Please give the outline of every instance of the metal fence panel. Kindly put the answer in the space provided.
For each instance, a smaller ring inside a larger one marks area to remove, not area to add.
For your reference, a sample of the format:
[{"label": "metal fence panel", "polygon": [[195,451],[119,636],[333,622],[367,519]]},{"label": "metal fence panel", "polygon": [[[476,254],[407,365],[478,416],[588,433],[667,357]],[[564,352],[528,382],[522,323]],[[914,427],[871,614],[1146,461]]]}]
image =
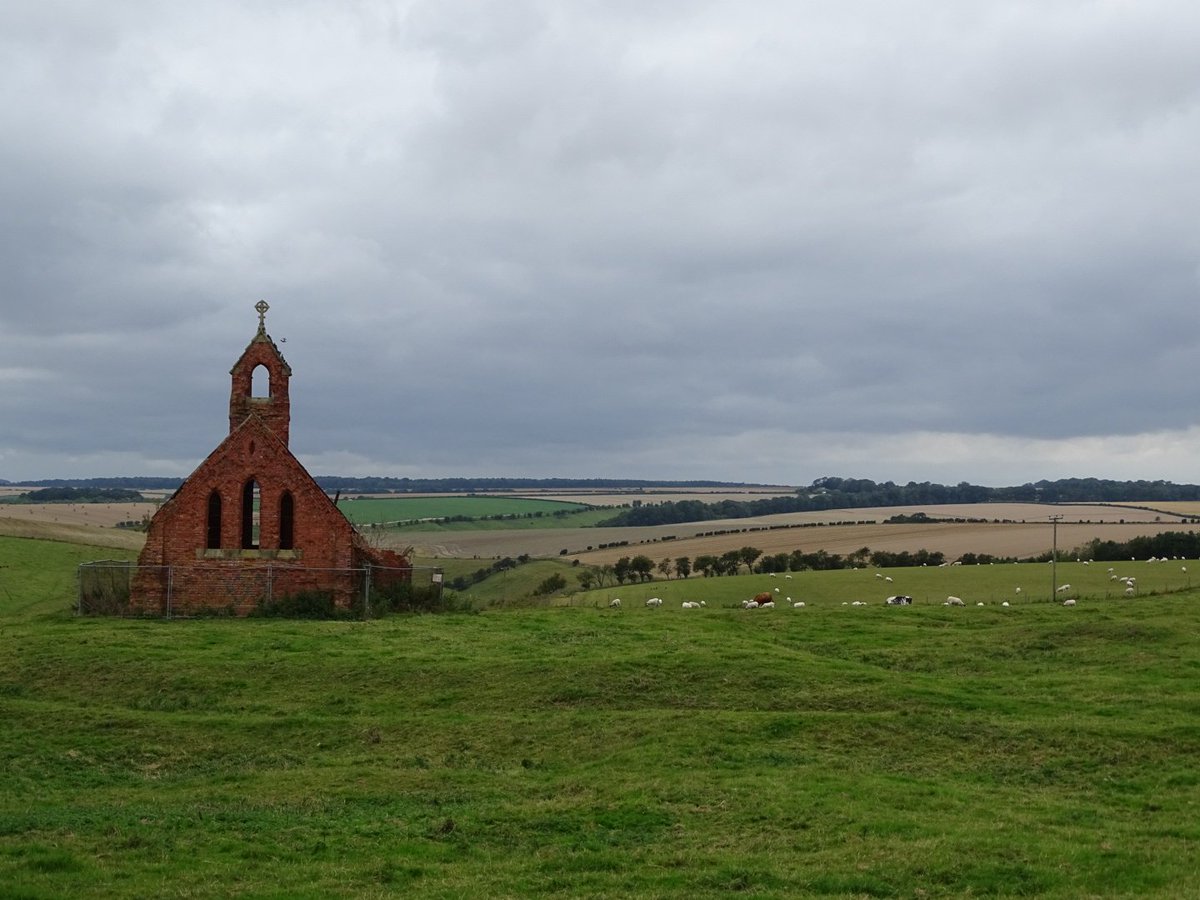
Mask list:
[{"label": "metal fence panel", "polygon": [[243,561],[216,562],[182,566],[141,566],[127,561],[102,561],[80,564],[78,572],[79,589],[77,611],[81,615],[177,617],[262,615],[303,618],[368,617],[403,611],[434,611],[442,606],[442,575],[440,567],[393,568],[370,566],[362,568],[327,569],[282,563],[247,564]]}]

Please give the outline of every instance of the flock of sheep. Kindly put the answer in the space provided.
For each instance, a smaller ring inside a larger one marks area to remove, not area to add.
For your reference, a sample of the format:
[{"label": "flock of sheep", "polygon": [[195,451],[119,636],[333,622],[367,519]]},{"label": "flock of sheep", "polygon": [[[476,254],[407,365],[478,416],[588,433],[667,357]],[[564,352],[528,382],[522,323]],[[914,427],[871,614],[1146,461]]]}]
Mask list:
[{"label": "flock of sheep", "polygon": [[[773,592],[762,592],[741,602],[742,609],[774,609],[780,589],[776,587]],[[1136,595],[1136,577],[1116,575],[1112,566],[1107,569],[1110,580],[1125,585],[1124,594],[1131,597]],[[885,605],[912,605],[912,597],[901,595],[893,595],[886,598]],[[941,605],[949,607],[963,607],[968,604],[961,598],[950,594]],[[806,608],[805,600],[793,601],[792,597],[788,596],[780,601],[796,610]],[[706,607],[705,601],[685,601],[680,604],[682,609],[701,609]],[[663,605],[663,598],[653,597],[645,601],[646,608],[657,608]],[[1066,583],[1056,587],[1055,594],[1068,594],[1071,590],[1071,585]],[[1068,597],[1061,602],[1064,607],[1073,607],[1077,605],[1077,598]],[[842,601],[843,606],[868,606],[867,601]],[[887,583],[893,583],[893,577],[876,572],[875,577]],[[621,609],[621,599],[615,598],[608,603],[611,609]],[[1171,562],[1167,557],[1151,557],[1148,562],[1154,563]],[[1019,596],[1023,591],[1019,585],[1014,592]],[[980,601],[975,604],[978,608],[985,606],[985,602]],[[1008,600],[1001,602],[1002,607],[1010,607]],[[1187,573],[1187,566],[1181,566],[1182,572]],[[1089,565],[1091,561],[1083,561],[1083,565]],[[783,577],[790,580],[792,576],[788,574]]]}]

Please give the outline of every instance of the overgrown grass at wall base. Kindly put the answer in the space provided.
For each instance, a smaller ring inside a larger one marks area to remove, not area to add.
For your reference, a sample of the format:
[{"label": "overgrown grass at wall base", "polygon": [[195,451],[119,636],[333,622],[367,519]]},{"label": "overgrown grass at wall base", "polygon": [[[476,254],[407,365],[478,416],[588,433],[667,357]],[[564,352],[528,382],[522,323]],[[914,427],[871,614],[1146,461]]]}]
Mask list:
[{"label": "overgrown grass at wall base", "polygon": [[309,590],[284,595],[276,599],[260,601],[254,614],[259,616],[304,619],[326,619],[349,618],[354,615],[352,610],[338,609],[333,591],[317,590]]}]

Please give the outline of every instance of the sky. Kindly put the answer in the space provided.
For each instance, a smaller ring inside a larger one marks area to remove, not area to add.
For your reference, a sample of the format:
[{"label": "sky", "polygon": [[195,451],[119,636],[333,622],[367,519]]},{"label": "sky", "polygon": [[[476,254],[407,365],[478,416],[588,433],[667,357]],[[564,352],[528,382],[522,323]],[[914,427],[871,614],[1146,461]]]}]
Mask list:
[{"label": "sky", "polygon": [[191,4],[128,0],[9,0],[0,17],[0,479],[189,474],[228,433],[229,369],[257,330],[256,301],[270,303],[265,325],[291,365],[291,449],[313,474],[694,479],[804,485],[821,476],[1006,485],[1067,476],[1200,482],[1200,52],[1200,5],[1182,0],[729,0],[394,0],[220,0]]}]

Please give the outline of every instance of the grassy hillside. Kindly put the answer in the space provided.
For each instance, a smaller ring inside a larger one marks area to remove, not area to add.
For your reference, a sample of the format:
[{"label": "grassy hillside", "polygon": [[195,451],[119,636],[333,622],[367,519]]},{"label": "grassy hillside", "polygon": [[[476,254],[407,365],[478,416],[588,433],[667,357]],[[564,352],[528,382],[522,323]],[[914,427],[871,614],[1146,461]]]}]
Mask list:
[{"label": "grassy hillside", "polygon": [[68,613],[79,547],[0,540],[0,897],[211,897],[716,896],[937,897],[988,896],[1200,896],[1197,752],[1200,597],[1191,592],[1145,599],[956,610],[939,605],[849,610],[831,602],[802,611],[531,609],[353,623],[203,620],[176,622],[76,619]]},{"label": "grassy hillside", "polygon": [[[1133,561],[1125,563],[1058,563],[1054,580],[1049,563],[1022,563],[969,566],[923,567],[796,572],[789,575],[748,575],[706,578],[694,575],[687,579],[616,585],[575,595],[570,602],[577,605],[602,606],[615,596],[637,604],[654,595],[670,602],[702,599],[711,605],[734,607],[744,599],[762,591],[778,591],[780,600],[788,597],[808,603],[831,605],[858,600],[878,605],[889,595],[910,595],[918,605],[940,605],[951,594],[969,602],[1025,604],[1073,597],[1085,601],[1126,599],[1126,583],[1111,579],[1127,576],[1134,577],[1136,599],[1190,590],[1191,574],[1187,561],[1153,563]],[[1068,592],[1057,593],[1054,586],[1070,585]],[[1192,560],[1190,567],[1200,573],[1200,564]]]}]

